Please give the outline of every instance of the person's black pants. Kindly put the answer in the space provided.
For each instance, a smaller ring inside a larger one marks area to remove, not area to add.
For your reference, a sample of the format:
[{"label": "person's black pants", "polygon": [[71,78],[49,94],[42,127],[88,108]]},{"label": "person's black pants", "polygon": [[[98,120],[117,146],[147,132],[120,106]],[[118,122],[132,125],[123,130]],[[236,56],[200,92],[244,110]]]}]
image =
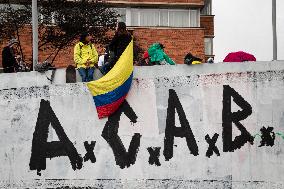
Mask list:
[{"label": "person's black pants", "polygon": [[14,73],[15,72],[14,67],[7,67],[5,68],[4,66],[3,72],[6,73]]},{"label": "person's black pants", "polygon": [[115,56],[115,55],[112,51],[109,55],[109,57],[108,62],[104,63],[106,64],[102,66],[102,69],[101,69],[104,75],[110,71],[114,66],[115,64],[118,60],[117,56]]}]

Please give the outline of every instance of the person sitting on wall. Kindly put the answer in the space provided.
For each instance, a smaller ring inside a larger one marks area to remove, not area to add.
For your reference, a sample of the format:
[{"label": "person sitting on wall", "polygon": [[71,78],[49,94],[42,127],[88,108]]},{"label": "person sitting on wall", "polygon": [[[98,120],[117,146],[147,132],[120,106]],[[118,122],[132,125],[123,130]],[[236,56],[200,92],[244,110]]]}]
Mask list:
[{"label": "person sitting on wall", "polygon": [[92,38],[90,34],[86,32],[81,35],[80,40],[75,46],[74,49],[74,60],[79,73],[82,79],[82,82],[88,82],[93,80],[94,75],[95,65],[98,61],[98,53],[95,47],[92,43]]},{"label": "person sitting on wall", "polygon": [[109,56],[109,47],[107,46],[105,46],[103,50],[104,53],[103,53],[99,56],[98,65],[99,70],[104,74],[104,72],[103,68],[106,64],[108,62]]},{"label": "person sitting on wall", "polygon": [[164,52],[164,48],[165,48],[163,44],[159,43],[153,43],[148,50],[148,53],[150,57],[150,63],[153,65],[175,65],[176,63]]},{"label": "person sitting on wall", "polygon": [[211,63],[210,64],[214,63],[214,59],[215,58],[212,57],[208,58],[207,63]]},{"label": "person sitting on wall", "polygon": [[3,48],[2,53],[2,65],[4,69],[4,73],[12,73],[16,72],[18,68],[18,64],[16,58],[17,54],[16,50],[18,49],[16,48],[19,43],[18,42],[16,39],[11,39],[6,47]]},{"label": "person sitting on wall", "polygon": [[115,34],[109,45],[109,59],[108,61],[103,68],[104,74],[108,73],[113,67],[120,57],[131,41],[132,40],[132,36],[128,31],[124,22],[118,22],[117,25],[116,29]]},{"label": "person sitting on wall", "polygon": [[199,58],[194,56],[190,53],[188,53],[184,58],[184,64],[190,65],[195,64],[201,64],[202,59]]},{"label": "person sitting on wall", "polygon": [[143,55],[143,57],[141,61],[139,62],[138,66],[152,66],[151,62],[150,61],[150,57],[148,52],[146,51]]}]

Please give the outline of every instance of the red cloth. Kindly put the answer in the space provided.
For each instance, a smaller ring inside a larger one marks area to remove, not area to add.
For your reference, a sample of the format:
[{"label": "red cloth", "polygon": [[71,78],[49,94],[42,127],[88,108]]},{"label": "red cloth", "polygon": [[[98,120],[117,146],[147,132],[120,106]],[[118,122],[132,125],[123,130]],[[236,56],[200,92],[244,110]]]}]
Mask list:
[{"label": "red cloth", "polygon": [[252,61],[256,61],[256,59],[253,55],[242,51],[237,51],[239,52],[233,52],[228,54],[223,61],[224,62],[237,62]]},{"label": "red cloth", "polygon": [[143,55],[143,59],[145,59],[149,58],[149,53],[146,51]]},{"label": "red cloth", "polygon": [[105,117],[107,117],[111,114],[116,111],[123,102],[125,99],[127,95],[126,95],[122,97],[118,100],[114,102],[113,103],[98,107],[97,108],[98,115],[99,119],[101,119]]}]

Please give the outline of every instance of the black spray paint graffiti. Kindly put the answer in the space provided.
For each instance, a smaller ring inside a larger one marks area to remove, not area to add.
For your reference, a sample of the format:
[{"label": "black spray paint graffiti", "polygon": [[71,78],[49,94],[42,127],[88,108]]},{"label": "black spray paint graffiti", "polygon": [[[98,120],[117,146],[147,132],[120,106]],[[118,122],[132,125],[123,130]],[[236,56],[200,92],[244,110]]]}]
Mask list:
[{"label": "black spray paint graffiti", "polygon": [[118,131],[120,118],[123,112],[128,118],[129,118],[132,123],[136,123],[137,121],[137,117],[135,113],[126,100],[125,100],[119,109],[119,110],[115,112],[112,116],[110,116],[104,128],[102,133],[102,137],[106,140],[112,149],[115,157],[116,163],[118,165],[123,169],[124,168],[134,164],[135,163],[137,154],[139,150],[140,142],[141,135],[139,133],[135,133],[131,140],[128,152],[126,152],[126,150],[119,136],[118,135]]},{"label": "black spray paint graffiti", "polygon": [[150,165],[162,166],[161,165],[161,164],[159,160],[161,147],[151,147],[147,148],[147,149],[150,155],[149,160],[150,161],[148,161]]},{"label": "black spray paint graffiti", "polygon": [[213,154],[213,152],[215,152],[217,156],[221,156],[220,155],[219,151],[216,145],[217,140],[219,136],[219,134],[215,133],[213,137],[212,136],[212,140],[207,133],[207,135],[205,137],[206,142],[209,144],[208,150],[207,150],[206,155],[209,159]]},{"label": "black spray paint graffiti", "polygon": [[[39,112],[35,129],[33,136],[32,147],[32,151],[30,161],[30,170],[37,170],[39,176],[41,171],[46,169],[46,158],[51,158],[63,156],[68,156],[73,169],[74,170],[82,168],[82,157],[78,153],[76,149],[65,133],[63,128],[51,107],[49,101],[41,100]],[[47,142],[48,136],[49,127],[50,123],[56,133],[60,141]]]},{"label": "black spray paint graffiti", "polygon": [[86,140],[84,143],[84,146],[87,152],[84,157],[83,160],[84,158],[84,162],[88,161],[89,160],[93,163],[97,162],[96,161],[96,158],[94,153],[93,151],[96,143],[95,141],[91,141],[91,144],[89,144]]},{"label": "black spray paint graffiti", "polygon": [[[84,144],[86,151],[84,158],[79,154],[73,144],[69,139],[50,105],[50,101],[41,100],[38,117],[33,137],[30,164],[30,170],[36,170],[39,176],[41,171],[46,169],[46,158],[51,158],[63,156],[68,156],[73,170],[77,170],[82,168],[83,162],[90,161],[95,164],[96,160],[94,152],[96,141],[89,142],[85,141]],[[254,140],[252,136],[240,122],[252,114],[252,108],[250,104],[230,86],[225,85],[223,89],[223,103],[222,122],[223,134],[223,152],[231,152],[242,147],[248,142],[253,144]],[[121,169],[128,167],[135,164],[140,145],[141,134],[135,133],[132,138],[127,152],[118,134],[119,124],[122,112],[128,117],[132,123],[136,123],[138,117],[126,100],[121,107],[110,117],[106,123],[101,136],[107,141],[113,152],[116,163]],[[199,155],[198,146],[193,132],[187,119],[181,103],[175,91],[170,88],[169,95],[167,113],[163,155],[168,162],[173,156],[174,137],[185,138],[188,149],[194,156]],[[265,146],[274,146],[275,134],[272,127],[264,128],[261,129],[261,143],[260,147]],[[219,150],[216,144],[219,136],[216,132],[211,139],[207,133],[205,140],[208,144],[208,148],[206,155],[209,159],[214,153],[218,156],[220,156]],[[162,166],[159,159],[161,147],[148,147],[149,157],[149,165]],[[49,124],[56,131],[59,141],[46,142],[48,138]],[[232,133],[233,122],[240,131],[242,133],[233,140]],[[232,112],[232,100],[243,110],[235,112]],[[175,122],[175,112],[177,112],[181,127],[176,127]]]},{"label": "black spray paint graffiti", "polygon": [[[169,92],[168,106],[167,113],[166,126],[164,144],[164,151],[163,153],[165,157],[166,161],[168,161],[173,157],[173,153],[174,137],[181,137],[181,138],[185,137],[186,139],[187,144],[188,148],[193,155],[196,156],[198,155],[198,147],[196,141],[189,124],[182,106],[176,93],[174,90],[170,89]],[[181,127],[176,127],[175,124],[175,110],[176,110],[179,117]]]},{"label": "black spray paint graffiti", "polygon": [[275,133],[273,131],[274,128],[272,127],[267,127],[269,128],[262,127],[260,130],[262,135],[261,136],[261,143],[259,147],[266,146],[274,146],[275,137]]},{"label": "black spray paint graffiti", "polygon": [[[222,122],[223,132],[223,151],[226,152],[232,152],[237,149],[241,148],[245,143],[249,142],[253,145],[254,138],[253,137],[240,122],[241,120],[245,120],[246,118],[252,114],[252,108],[250,104],[246,101],[245,101],[243,97],[237,93],[234,89],[227,85],[223,85],[223,105],[222,118],[223,124]],[[241,132],[241,135],[237,136],[236,136],[234,140],[232,140],[232,128],[233,122]],[[231,98],[233,98],[234,102],[240,107],[242,108],[242,111],[232,112]]]}]

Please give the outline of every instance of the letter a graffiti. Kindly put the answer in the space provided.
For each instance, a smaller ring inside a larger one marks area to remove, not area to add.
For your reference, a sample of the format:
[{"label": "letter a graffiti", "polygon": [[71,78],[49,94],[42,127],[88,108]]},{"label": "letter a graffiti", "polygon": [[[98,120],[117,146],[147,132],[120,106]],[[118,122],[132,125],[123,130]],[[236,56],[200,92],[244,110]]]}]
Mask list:
[{"label": "letter a graffiti", "polygon": [[[169,92],[167,115],[166,126],[164,144],[164,149],[163,153],[165,157],[166,161],[168,161],[173,157],[173,153],[174,137],[181,137],[181,138],[185,137],[187,144],[188,148],[193,155],[196,156],[199,154],[198,151],[198,147],[194,136],[189,124],[182,106],[176,93],[173,89],[170,89]],[[180,121],[181,127],[176,127],[175,124],[175,111],[176,109]]]},{"label": "letter a graffiti", "polygon": [[[73,170],[80,169],[82,168],[82,163],[83,161],[81,157],[78,153],[72,142],[68,138],[64,131],[64,130],[55,114],[50,105],[50,102],[45,100],[41,100],[37,121],[35,129],[33,136],[32,147],[32,152],[29,165],[31,170],[37,170],[37,175],[41,175],[40,171],[46,169],[46,158],[51,158],[63,156],[68,156],[70,160]],[[48,136],[48,130],[50,123],[56,133],[60,141],[47,142]]]}]

